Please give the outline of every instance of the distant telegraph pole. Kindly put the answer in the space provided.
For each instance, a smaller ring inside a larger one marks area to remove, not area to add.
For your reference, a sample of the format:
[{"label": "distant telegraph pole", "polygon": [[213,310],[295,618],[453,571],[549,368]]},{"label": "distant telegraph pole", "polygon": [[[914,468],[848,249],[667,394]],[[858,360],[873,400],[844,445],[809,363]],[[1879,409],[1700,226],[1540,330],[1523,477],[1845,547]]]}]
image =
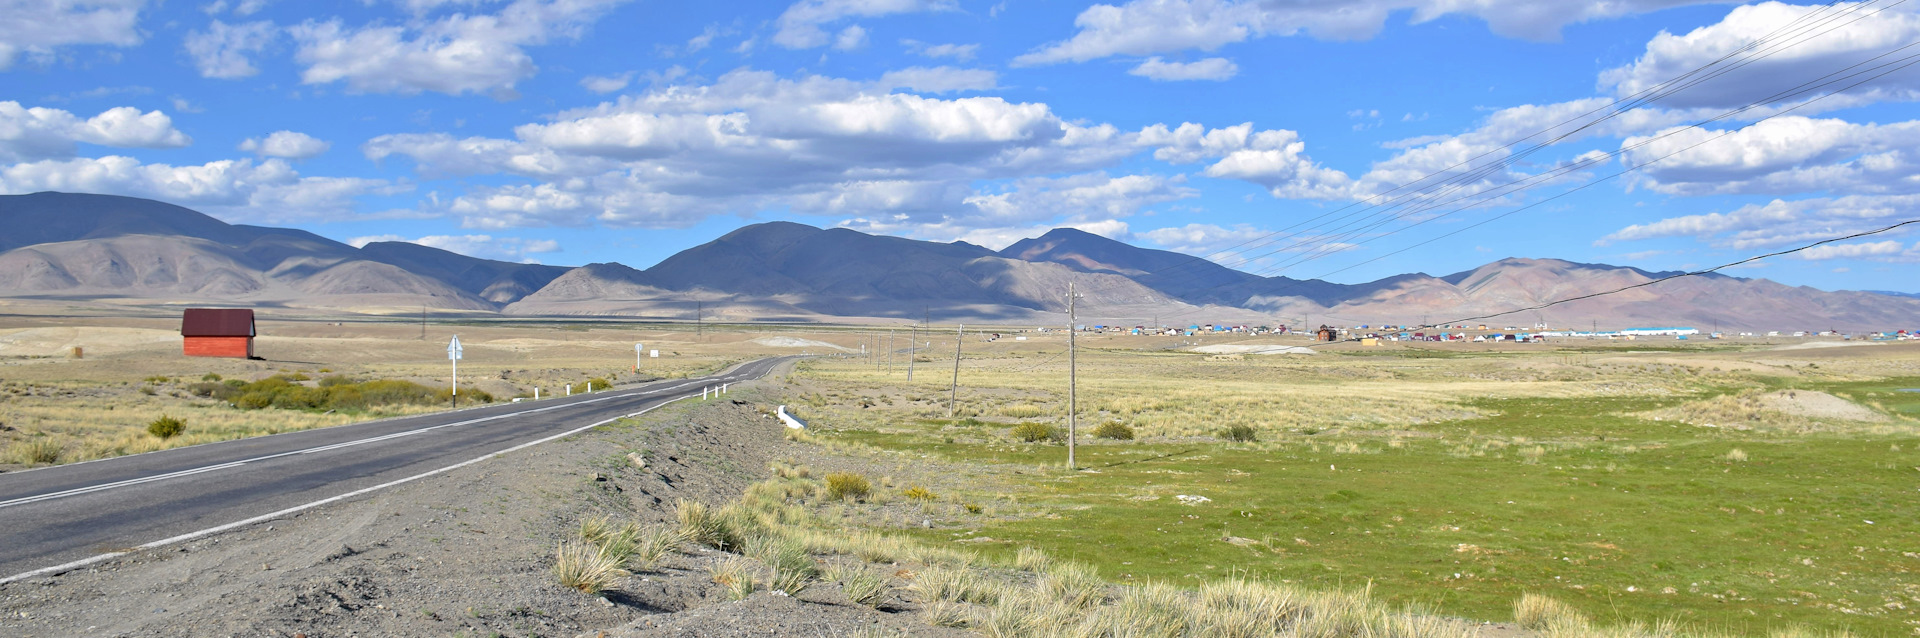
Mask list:
[{"label": "distant telegraph pole", "polygon": [[907,381],[912,383],[916,357],[915,354],[917,350],[917,331],[918,325],[915,323],[910,331],[909,352],[907,354],[908,359],[907,374]]},{"label": "distant telegraph pole", "polygon": [[895,349],[894,340],[895,329],[889,329],[887,341],[886,369],[889,376],[893,371],[893,357]]},{"label": "distant telegraph pole", "polygon": [[1067,439],[1069,471],[1077,469],[1076,458],[1077,420],[1077,316],[1075,310],[1076,295],[1073,282],[1070,282],[1068,299],[1069,303],[1069,321],[1068,325],[1069,339],[1069,431]]},{"label": "distant telegraph pole", "polygon": [[956,332],[956,350],[949,404],[948,417],[953,418],[955,411],[955,405],[957,398],[957,383],[962,353],[962,346],[964,339],[964,326],[962,322]]},{"label": "distant telegraph pole", "polygon": [[697,336],[703,336],[704,301],[696,301],[696,330]]}]

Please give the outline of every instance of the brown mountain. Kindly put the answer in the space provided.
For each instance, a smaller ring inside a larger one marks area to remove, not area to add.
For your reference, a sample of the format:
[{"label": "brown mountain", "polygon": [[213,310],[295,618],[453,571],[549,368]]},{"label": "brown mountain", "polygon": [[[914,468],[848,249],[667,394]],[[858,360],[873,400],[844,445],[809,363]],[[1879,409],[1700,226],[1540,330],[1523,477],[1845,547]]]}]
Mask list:
[{"label": "brown mountain", "polygon": [[229,224],[189,209],[139,198],[65,193],[0,196],[0,226],[10,229],[0,240],[0,295],[19,297],[148,299],[350,308],[430,306],[443,309],[492,310],[542,287],[568,269],[483,260],[411,244],[375,244],[361,250],[305,231]]},{"label": "brown mountain", "polygon": [[1026,321],[1040,314],[1064,310],[1067,281],[1076,280],[1086,309],[1111,313],[1131,308],[1172,310],[1189,307],[1128,278],[1108,273],[1078,274],[1062,265],[1006,258],[972,244],[927,242],[784,222],[746,226],[706,244],[683,251],[642,272],[615,264],[596,264],[570,272],[542,290],[506,308],[510,314],[646,314],[685,318],[709,308],[713,317],[736,321],[752,317],[807,318],[842,316]]},{"label": "brown mountain", "polygon": [[996,252],[972,244],[927,242],[783,222],[749,225],[641,271],[617,263],[568,268],[484,260],[403,242],[373,243],[359,249],[303,231],[228,224],[185,208],[135,198],[55,193],[0,197],[0,296],[277,304],[361,310],[418,306],[527,315],[607,315],[731,321],[814,320],[841,317],[1017,322],[1061,322],[1068,282],[1078,286],[1082,323],[1270,323],[1406,324],[1468,320],[1487,324],[1565,327],[1684,324],[1702,328],[1785,330],[1909,328],[1920,312],[1920,298],[1864,292],[1831,292],[1721,275],[1689,277],[1534,312],[1515,309],[1646,282],[1672,274],[1549,259],[1506,259],[1440,278],[1416,272],[1358,284],[1257,276],[1179,253],[1147,249],[1072,229],[1057,229]]}]

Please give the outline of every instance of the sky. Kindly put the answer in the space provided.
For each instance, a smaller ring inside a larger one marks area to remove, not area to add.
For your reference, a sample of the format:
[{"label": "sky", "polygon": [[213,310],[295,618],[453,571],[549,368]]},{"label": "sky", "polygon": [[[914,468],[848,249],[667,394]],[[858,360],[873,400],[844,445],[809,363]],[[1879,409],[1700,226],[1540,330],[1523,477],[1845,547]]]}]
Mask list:
[{"label": "sky", "polygon": [[[485,258],[567,265],[614,261],[641,268],[747,224],[777,220],[997,248],[1066,225],[1138,245],[1200,254],[1252,273],[1355,283],[1406,272],[1450,274],[1506,257],[1555,258],[1660,271],[1699,268],[1920,218],[1920,68],[1890,65],[1920,51],[1920,3],[1742,4],[1693,0],[1135,0],[1110,4],[1048,0],[807,0],[771,2],[664,2],[657,0],[370,0],[322,3],[279,0],[0,0],[0,193],[89,192],[156,198],[239,223],[302,228],[349,243],[403,239]],[[1920,225],[1765,260],[1728,273],[1821,288],[1920,292]]]}]

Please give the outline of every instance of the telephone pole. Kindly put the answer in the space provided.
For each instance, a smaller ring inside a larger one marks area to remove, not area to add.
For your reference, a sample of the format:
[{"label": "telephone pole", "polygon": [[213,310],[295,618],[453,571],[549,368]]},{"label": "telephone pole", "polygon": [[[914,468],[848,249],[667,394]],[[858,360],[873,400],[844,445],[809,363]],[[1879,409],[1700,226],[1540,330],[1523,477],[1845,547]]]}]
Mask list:
[{"label": "telephone pole", "polygon": [[704,301],[696,301],[696,330],[697,336],[703,336]]},{"label": "telephone pole", "polygon": [[1068,455],[1068,467],[1070,471],[1076,470],[1077,408],[1077,338],[1075,304],[1076,297],[1074,283],[1069,283],[1069,321],[1068,325],[1069,337],[1069,431],[1067,439]]},{"label": "telephone pole", "polygon": [[907,382],[912,383],[915,364],[917,345],[917,331],[918,325],[916,324],[911,327],[910,332],[909,351],[907,354],[909,360],[907,368]]},{"label": "telephone pole", "polygon": [[964,324],[961,323],[956,332],[956,355],[953,370],[952,383],[950,387],[950,395],[948,417],[952,418],[954,416],[957,397],[957,383],[962,353],[962,344],[964,340]]},{"label": "telephone pole", "polygon": [[887,341],[886,369],[889,376],[893,371],[893,357],[895,348],[894,343],[894,329],[889,329]]}]

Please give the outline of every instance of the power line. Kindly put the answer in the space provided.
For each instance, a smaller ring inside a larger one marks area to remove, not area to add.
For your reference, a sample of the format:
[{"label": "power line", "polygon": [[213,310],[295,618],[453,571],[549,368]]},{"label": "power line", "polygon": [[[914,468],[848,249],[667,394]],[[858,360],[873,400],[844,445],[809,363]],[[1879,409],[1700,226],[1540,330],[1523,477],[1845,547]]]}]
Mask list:
[{"label": "power line", "polygon": [[[1618,116],[1736,70],[1750,64],[1905,3],[1899,0],[1836,26],[1809,33],[1853,14],[1859,14],[1881,0],[1868,0],[1825,16],[1841,3],[1826,4],[1709,63],[1661,83],[1467,159],[1382,193],[1211,254],[1217,256],[1257,243],[1262,247],[1278,243],[1280,234],[1360,206],[1357,210],[1287,236],[1299,237],[1309,231],[1365,213],[1360,219],[1339,226],[1333,236],[1304,237],[1285,247],[1248,257],[1241,251],[1237,264],[1218,264],[1232,269],[1318,241],[1322,245],[1285,263],[1265,269],[1267,273],[1248,273],[1257,276],[1268,275],[1342,251],[1344,242],[1393,221],[1405,219],[1430,210],[1503,189],[1512,189],[1497,196],[1505,196],[1598,162],[1585,162],[1441,201],[1432,199],[1460,190],[1547,147]],[[1429,185],[1429,180],[1573,123],[1610,108],[1614,111],[1499,161],[1482,165]],[[1641,145],[1789,97],[1795,97],[1826,85],[1806,89],[1807,85],[1834,75],[1830,74],[1716,117],[1643,141]],[[1179,269],[1209,259],[1195,257],[1150,275],[1168,276]],[[1377,204],[1362,205],[1420,184],[1427,184]],[[1378,221],[1370,221],[1397,208],[1407,209]],[[1236,282],[1200,289],[1204,291],[1243,283]],[[1483,204],[1497,197],[1482,197],[1475,204]],[[1747,56],[1731,64],[1723,64],[1740,56]],[[1614,157],[1632,148],[1607,154]]]}]

